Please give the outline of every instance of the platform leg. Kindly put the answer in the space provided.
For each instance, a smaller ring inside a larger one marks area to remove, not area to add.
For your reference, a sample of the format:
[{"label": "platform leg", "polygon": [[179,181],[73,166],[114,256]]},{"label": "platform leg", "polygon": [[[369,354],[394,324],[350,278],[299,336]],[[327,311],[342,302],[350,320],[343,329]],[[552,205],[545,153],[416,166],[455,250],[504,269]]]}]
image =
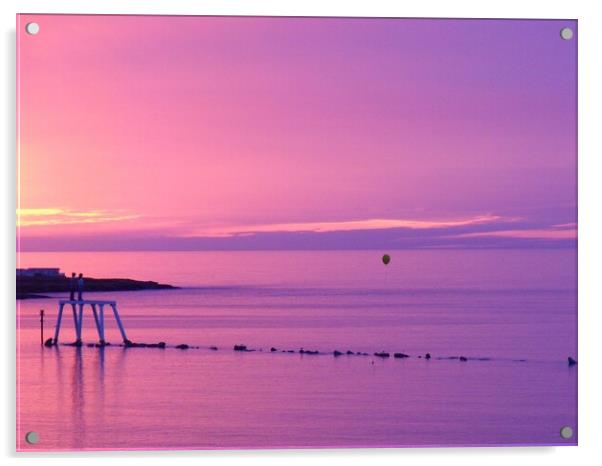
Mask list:
[{"label": "platform leg", "polygon": [[76,304],[72,303],[71,304],[72,309],[74,324],[74,326],[76,337],[75,343],[77,344],[80,340],[79,325],[79,321],[77,309]]},{"label": "platform leg", "polygon": [[96,304],[91,304],[96,327],[97,328],[97,332],[99,337],[99,341],[102,341],[100,329],[98,313],[97,314]]},{"label": "platform leg", "polygon": [[76,343],[81,345],[82,341],[82,332],[83,316],[83,312],[84,304],[82,303],[80,304],[79,305],[79,315],[77,329],[77,339]]},{"label": "platform leg", "polygon": [[117,323],[123,339],[124,343],[128,343],[129,341],[127,338],[125,331],[120,318],[115,304],[110,304],[112,309]]},{"label": "platform leg", "polygon": [[99,307],[100,307],[99,314],[99,327],[100,343],[104,345],[106,342],[105,343],[104,324],[104,304],[100,304]]},{"label": "platform leg", "polygon": [[57,318],[53,342],[54,345],[58,344],[58,340],[60,331],[61,324],[63,312],[64,304],[60,304],[59,306],[59,310]]}]

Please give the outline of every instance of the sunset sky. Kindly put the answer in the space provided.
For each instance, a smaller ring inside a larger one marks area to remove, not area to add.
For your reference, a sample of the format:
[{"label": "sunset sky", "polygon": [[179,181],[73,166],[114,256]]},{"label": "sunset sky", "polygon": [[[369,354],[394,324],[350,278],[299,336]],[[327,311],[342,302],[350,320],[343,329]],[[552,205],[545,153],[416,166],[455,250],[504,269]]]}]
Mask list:
[{"label": "sunset sky", "polygon": [[[433,20],[21,15],[18,19],[19,125],[19,224],[22,250],[184,249],[337,249],[453,247],[574,247],[576,239],[576,40],[561,40],[559,30],[564,27],[578,28],[575,21]],[[32,20],[41,24],[38,36],[25,34],[24,25]]]}]

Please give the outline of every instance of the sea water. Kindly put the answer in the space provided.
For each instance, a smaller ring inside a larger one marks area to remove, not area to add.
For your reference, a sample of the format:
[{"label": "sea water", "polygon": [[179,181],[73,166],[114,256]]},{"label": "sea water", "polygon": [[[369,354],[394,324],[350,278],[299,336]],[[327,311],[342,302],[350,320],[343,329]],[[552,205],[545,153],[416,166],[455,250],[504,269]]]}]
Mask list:
[{"label": "sea water", "polygon": [[[577,357],[576,251],[572,250],[425,250],[421,251],[271,251],[52,252],[20,254],[20,267],[60,267],[64,273],[81,272],[90,277],[153,280],[182,287],[178,289],[85,294],[85,298],[116,300],[129,339],[136,342],[166,342],[168,346],[184,343],[200,347],[186,350],[149,348],[40,346],[39,309],[45,309],[46,337],[52,336],[60,293],[48,298],[17,302],[17,445],[22,450],[77,449],[240,448],[575,444],[577,440],[577,366],[568,367],[567,356]],[[93,318],[85,314],[84,343],[97,341]],[[73,324],[66,313],[60,340],[67,342],[74,340]],[[120,344],[120,334],[107,312],[107,340]],[[558,431],[567,424],[576,432],[572,439],[562,439]],[[33,430],[41,437],[36,445],[26,444],[23,436]],[[234,344],[243,344],[255,351],[233,352]],[[320,351],[318,355],[298,353],[299,348]],[[392,255],[388,266],[381,262],[383,252]],[[393,352],[403,352],[411,358],[393,359]],[[383,359],[372,353],[388,351],[392,357]],[[352,355],[332,356],[334,349]]]}]

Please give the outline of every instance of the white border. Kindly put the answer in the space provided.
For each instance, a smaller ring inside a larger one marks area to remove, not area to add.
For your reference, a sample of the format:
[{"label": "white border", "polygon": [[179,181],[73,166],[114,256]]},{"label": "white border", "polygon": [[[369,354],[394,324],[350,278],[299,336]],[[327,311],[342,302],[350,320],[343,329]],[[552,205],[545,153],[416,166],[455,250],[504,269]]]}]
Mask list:
[{"label": "white border", "polygon": [[[406,1],[352,0],[148,0],[24,1],[3,0],[0,4],[3,36],[2,105],[0,130],[4,147],[1,170],[3,195],[1,204],[3,264],[0,283],[4,306],[0,312],[4,320],[1,364],[5,376],[0,384],[4,405],[0,436],[7,462],[32,462],[43,457],[44,463],[67,464],[104,464],[110,459],[152,465],[174,457],[182,464],[235,464],[242,462],[260,465],[285,463],[292,465],[310,462],[347,465],[364,464],[367,460],[377,464],[399,464],[402,460],[425,464],[500,464],[541,462],[550,465],[587,464],[602,456],[599,420],[602,393],[600,356],[602,300],[597,292],[601,278],[596,273],[601,262],[602,223],[601,216],[602,182],[600,178],[602,151],[600,136],[602,132],[602,24],[594,1],[544,1],[510,0],[501,1],[457,0]],[[252,15],[445,17],[561,18],[579,20],[579,314],[579,447],[445,449],[266,451],[113,453],[15,454],[14,383],[14,339],[15,193],[15,108],[14,47],[15,16],[16,12],[29,13],[211,14]]]}]

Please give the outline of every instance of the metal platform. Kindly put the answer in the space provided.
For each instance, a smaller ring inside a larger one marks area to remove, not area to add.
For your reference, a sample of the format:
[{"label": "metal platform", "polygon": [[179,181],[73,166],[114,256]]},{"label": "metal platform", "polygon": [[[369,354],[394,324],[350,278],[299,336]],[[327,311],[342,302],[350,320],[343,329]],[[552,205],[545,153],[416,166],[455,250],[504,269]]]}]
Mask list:
[{"label": "metal platform", "polygon": [[82,330],[82,326],[85,307],[89,306],[93,315],[98,333],[100,344],[105,344],[104,309],[108,305],[112,311],[119,328],[124,343],[129,343],[125,330],[118,312],[116,301],[104,300],[59,300],[59,308],[53,343],[54,345],[58,344],[63,314],[65,306],[71,306],[72,310],[76,334],[76,344],[81,344]]}]

